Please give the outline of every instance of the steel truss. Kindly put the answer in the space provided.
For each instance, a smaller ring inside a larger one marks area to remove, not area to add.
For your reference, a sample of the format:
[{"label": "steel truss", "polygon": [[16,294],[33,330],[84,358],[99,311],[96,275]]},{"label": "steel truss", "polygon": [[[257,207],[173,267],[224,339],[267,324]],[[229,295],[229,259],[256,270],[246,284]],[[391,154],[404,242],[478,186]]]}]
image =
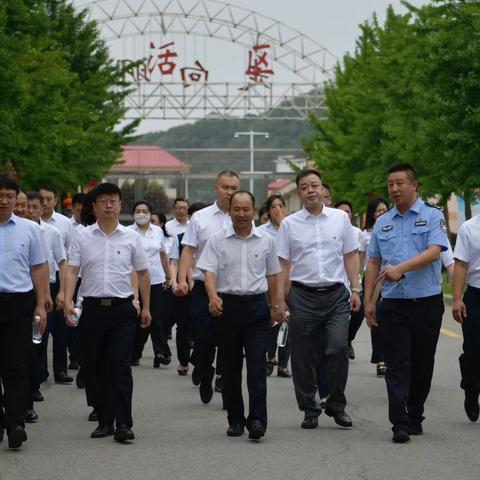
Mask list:
[{"label": "steel truss", "polygon": [[141,81],[137,82],[135,91],[126,99],[130,118],[169,119],[199,119],[211,116],[218,118],[241,117],[247,115],[257,115],[261,118],[304,120],[310,110],[322,111],[324,107],[322,90],[324,80],[330,78],[337,59],[332,53],[312,39],[278,21],[249,10],[216,0],[93,0],[78,2],[80,9],[88,9],[88,18],[97,22],[106,41],[150,35],[183,34],[218,39],[248,48],[259,42],[270,44],[270,59],[298,77],[298,83],[287,84],[263,83],[249,84],[248,88],[240,89],[246,84],[222,83],[208,83],[190,84],[187,89],[182,82],[152,83]]}]

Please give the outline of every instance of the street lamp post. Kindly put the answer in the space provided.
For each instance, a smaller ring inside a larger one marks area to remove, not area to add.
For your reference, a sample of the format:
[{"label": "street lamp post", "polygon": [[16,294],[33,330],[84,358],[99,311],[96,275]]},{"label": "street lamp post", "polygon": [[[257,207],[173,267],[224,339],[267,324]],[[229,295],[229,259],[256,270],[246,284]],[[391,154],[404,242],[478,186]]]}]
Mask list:
[{"label": "street lamp post", "polygon": [[238,138],[241,136],[249,136],[250,142],[250,170],[248,173],[252,174],[249,180],[249,191],[254,195],[254,179],[253,175],[255,171],[254,168],[254,142],[255,136],[262,136],[266,139],[269,139],[269,132],[261,132],[249,131],[247,132],[235,132],[234,137]]}]

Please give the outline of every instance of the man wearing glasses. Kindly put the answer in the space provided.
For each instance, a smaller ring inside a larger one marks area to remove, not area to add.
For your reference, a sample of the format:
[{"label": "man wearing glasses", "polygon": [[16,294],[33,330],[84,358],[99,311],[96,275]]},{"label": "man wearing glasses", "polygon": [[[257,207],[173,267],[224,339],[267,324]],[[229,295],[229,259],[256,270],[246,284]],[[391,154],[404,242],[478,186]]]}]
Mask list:
[{"label": "man wearing glasses", "polygon": [[93,208],[97,223],[77,231],[69,251],[69,264],[66,277],[65,294],[65,313],[68,325],[75,326],[73,298],[78,272],[82,270],[82,281],[78,296],[84,297],[82,314],[79,324],[79,337],[81,365],[84,370],[86,390],[98,415],[99,425],[91,434],[92,439],[114,435],[115,441],[124,442],[135,438],[132,428],[132,404],[133,382],[130,363],[135,335],[137,312],[133,304],[133,291],[130,272],[136,271],[140,293],[143,300],[143,308],[140,314],[140,325],[147,328],[151,321],[150,310],[150,279],[145,251],[138,233],[121,225],[118,220],[121,208],[121,191],[115,184],[102,183],[93,190]]}]

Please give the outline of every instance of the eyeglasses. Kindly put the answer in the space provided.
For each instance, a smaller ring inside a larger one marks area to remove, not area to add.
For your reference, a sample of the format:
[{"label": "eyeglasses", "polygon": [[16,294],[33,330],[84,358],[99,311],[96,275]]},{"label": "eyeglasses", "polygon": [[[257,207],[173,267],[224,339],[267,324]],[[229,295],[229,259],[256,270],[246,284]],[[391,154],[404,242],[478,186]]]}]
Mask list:
[{"label": "eyeglasses", "polygon": [[110,205],[114,206],[120,203],[120,201],[118,200],[99,200],[99,201],[94,202],[99,204],[103,207]]}]

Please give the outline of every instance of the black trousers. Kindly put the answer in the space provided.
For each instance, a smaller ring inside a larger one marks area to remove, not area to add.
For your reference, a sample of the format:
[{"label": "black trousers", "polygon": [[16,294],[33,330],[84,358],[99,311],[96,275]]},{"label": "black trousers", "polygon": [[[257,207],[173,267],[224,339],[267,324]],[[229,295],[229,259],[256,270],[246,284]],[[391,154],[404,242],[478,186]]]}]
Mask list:
[{"label": "black trousers", "polygon": [[[211,315],[208,308],[209,300],[204,286],[204,282],[200,281],[196,281],[191,292],[191,316],[193,324],[195,344],[192,355],[192,362],[197,370],[198,367],[200,373],[201,383],[206,382],[212,382],[215,371],[213,365],[215,357],[218,332],[218,327],[219,321]],[[221,359],[217,358],[217,373],[221,374]]]},{"label": "black trousers", "polygon": [[278,347],[277,342],[278,334],[280,327],[280,323],[274,326],[269,328],[268,339],[268,345],[267,360],[275,357],[278,348],[278,368],[287,368],[290,355],[290,349],[288,337],[285,347]]},{"label": "black trousers", "polygon": [[[135,342],[133,352],[133,359],[139,359],[142,357],[144,348],[149,335],[151,336],[152,345],[155,354],[162,354],[166,356],[171,356],[171,351],[168,345],[165,310],[165,291],[162,284],[156,284],[151,286],[150,295],[150,312],[152,317],[152,321],[149,328],[142,328],[137,324],[135,336]],[[139,302],[142,304],[141,297]]]},{"label": "black trousers", "polygon": [[[265,357],[267,350],[270,310],[265,295],[241,296],[222,294],[223,304],[223,313],[219,320],[219,354],[222,365],[222,392],[225,407],[227,411],[229,424],[246,424],[248,428],[252,420],[259,420],[266,429],[267,423],[267,412],[266,399],[267,391],[265,369]],[[249,416],[245,419],[242,391],[242,380],[243,354],[244,350],[247,369],[247,383],[249,398]]]},{"label": "black trousers", "polygon": [[382,335],[385,360],[387,368],[386,381],[389,403],[389,418],[394,430],[409,428],[410,424],[419,424],[423,421],[424,405],[430,390],[434,367],[434,359],[444,311],[443,294],[415,300],[397,299],[383,299],[379,309],[379,328]]},{"label": "black trousers", "polygon": [[[377,364],[380,362],[384,362],[383,345],[383,341],[380,329],[378,328],[373,328],[370,330],[371,338],[372,351],[370,363]],[[381,304],[381,300],[380,298],[376,305],[377,318],[380,315],[379,310]]]},{"label": "black trousers", "polygon": [[357,333],[363,322],[364,318],[364,308],[363,295],[361,298],[361,306],[359,312],[351,312],[349,325],[348,344],[350,345],[355,338]]},{"label": "black trousers", "polygon": [[137,313],[132,304],[132,299],[126,299],[110,306],[103,306],[95,299],[85,298],[83,306],[82,316],[78,326],[79,332],[80,358],[85,381],[87,396],[98,413],[100,424],[112,424],[132,426],[132,405],[133,381],[130,362],[134,339],[136,325]]},{"label": "black trousers", "polygon": [[190,295],[183,297],[172,296],[172,321],[177,324],[176,331],[176,343],[178,360],[181,366],[187,367],[190,361],[191,322],[190,309],[190,303],[191,299]]},{"label": "black trousers", "polygon": [[[53,369],[55,379],[59,373],[67,371],[67,327],[64,316],[63,310],[56,310],[56,305],[47,317],[47,327],[43,335],[41,344],[37,348],[39,360],[36,363],[36,375],[38,386],[47,379],[49,375],[48,370],[47,354],[49,337],[51,334],[53,338]],[[59,281],[55,283],[50,283],[50,290],[52,298],[55,301],[59,287]]]},{"label": "black trousers", "polygon": [[478,395],[480,392],[480,289],[470,286],[468,286],[463,298],[467,311],[467,317],[462,324],[462,328],[464,340],[463,345],[463,352],[459,359],[461,372],[461,388],[467,391]]},{"label": "black trousers", "polygon": [[318,385],[317,370],[319,356],[325,351],[326,359],[326,378],[330,393],[327,402],[327,407],[333,412],[343,412],[346,405],[346,400],[344,392],[348,376],[348,358],[347,353],[348,331],[350,313],[349,306],[349,293],[345,286],[341,285],[333,291],[322,294],[312,293],[301,289],[293,284],[290,290],[287,300],[291,317],[289,323],[292,374],[298,406],[308,416],[318,416],[321,412],[321,407],[316,397]]},{"label": "black trousers", "polygon": [[4,414],[1,420],[7,428],[16,424],[24,426],[24,419],[28,403],[31,382],[30,367],[30,359],[32,340],[32,326],[35,301],[33,292],[22,294],[0,294],[0,381],[4,386],[3,398]]}]

